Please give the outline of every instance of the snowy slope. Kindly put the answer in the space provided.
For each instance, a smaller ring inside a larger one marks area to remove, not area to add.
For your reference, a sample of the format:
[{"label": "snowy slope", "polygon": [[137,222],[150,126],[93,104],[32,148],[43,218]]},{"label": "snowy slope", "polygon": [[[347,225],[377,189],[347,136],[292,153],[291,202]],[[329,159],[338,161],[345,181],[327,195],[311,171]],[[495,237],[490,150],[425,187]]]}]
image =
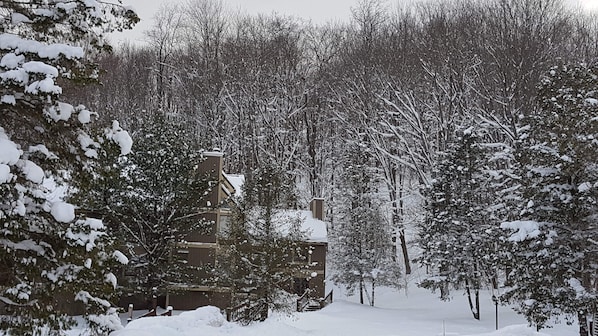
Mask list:
[{"label": "snowy slope", "polygon": [[183,313],[177,316],[139,319],[131,323],[123,330],[113,333],[112,336],[147,336],[151,335],[176,336],[198,335],[213,336],[224,335],[247,336],[261,335],[268,336],[302,336],[306,335],[319,336],[333,336],[337,335],[350,336],[401,336],[428,335],[435,336],[444,335],[455,336],[459,335],[482,336],[538,336],[542,335],[563,336],[577,336],[576,326],[568,326],[563,323],[537,333],[533,328],[528,328],[524,319],[505,307],[499,307],[500,330],[495,332],[494,307],[487,292],[482,298],[482,321],[475,321],[469,312],[466,297],[456,292],[451,302],[440,302],[435,295],[413,287],[408,295],[387,289],[380,290],[377,295],[377,307],[370,307],[356,303],[356,298],[337,295],[335,303],[318,312],[301,313],[291,317],[283,316],[273,316],[265,322],[245,327],[226,322],[218,313],[218,309],[211,307],[201,308],[195,311]]}]

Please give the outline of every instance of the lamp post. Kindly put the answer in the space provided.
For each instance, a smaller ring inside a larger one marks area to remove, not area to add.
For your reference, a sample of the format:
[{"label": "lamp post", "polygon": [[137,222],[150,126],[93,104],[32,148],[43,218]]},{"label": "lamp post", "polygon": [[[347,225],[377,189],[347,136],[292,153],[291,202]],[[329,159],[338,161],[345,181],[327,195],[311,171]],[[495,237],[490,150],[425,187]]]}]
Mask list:
[{"label": "lamp post", "polygon": [[497,331],[499,327],[498,307],[498,299],[496,295],[492,295],[492,301],[494,302],[495,306],[495,327]]}]

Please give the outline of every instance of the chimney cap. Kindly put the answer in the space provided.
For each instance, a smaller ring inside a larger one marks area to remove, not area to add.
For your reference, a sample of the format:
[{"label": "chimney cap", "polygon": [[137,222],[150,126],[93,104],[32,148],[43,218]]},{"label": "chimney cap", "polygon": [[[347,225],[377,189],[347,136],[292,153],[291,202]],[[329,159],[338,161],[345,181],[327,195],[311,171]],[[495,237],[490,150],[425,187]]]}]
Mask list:
[{"label": "chimney cap", "polygon": [[223,151],[222,153],[217,147],[215,150],[210,151],[206,151],[202,153],[203,156],[212,157],[223,157],[224,155]]}]

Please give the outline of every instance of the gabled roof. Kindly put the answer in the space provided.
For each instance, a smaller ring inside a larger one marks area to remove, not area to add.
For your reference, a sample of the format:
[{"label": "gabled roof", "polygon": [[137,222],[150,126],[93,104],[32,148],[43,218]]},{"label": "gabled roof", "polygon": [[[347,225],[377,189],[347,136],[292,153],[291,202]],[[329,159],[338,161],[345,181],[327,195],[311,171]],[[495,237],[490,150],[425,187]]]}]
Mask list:
[{"label": "gabled roof", "polygon": [[308,210],[283,210],[276,215],[281,222],[280,228],[284,235],[288,233],[293,222],[289,219],[299,219],[301,224],[300,230],[305,233],[306,237],[305,241],[315,243],[327,243],[327,223],[312,216],[312,212]]},{"label": "gabled roof", "polygon": [[[284,232],[289,232],[289,227],[282,227],[288,222],[290,224],[289,218],[299,218],[301,221],[301,231],[305,233],[307,237],[306,241],[316,243],[327,243],[327,223],[323,221],[313,217],[312,212],[308,210],[281,210],[278,214],[283,225],[279,228]],[[241,197],[243,186],[245,179],[244,175],[238,174],[230,174],[222,172],[222,174],[228,186],[223,185],[222,187],[227,196],[232,196]],[[234,192],[230,191],[230,187],[234,188]]]},{"label": "gabled roof", "polygon": [[224,189],[228,196],[232,196],[241,197],[242,193],[242,187],[245,181],[245,179],[244,175],[238,174],[229,174],[222,172],[223,177],[224,177],[233,188],[234,189],[234,193],[230,194],[228,190]]},{"label": "gabled roof", "polygon": [[327,223],[323,221],[313,217],[312,212],[308,210],[301,210],[297,211],[301,217],[305,219],[302,226],[302,230],[306,232],[308,237],[307,241],[312,242],[327,243]]}]

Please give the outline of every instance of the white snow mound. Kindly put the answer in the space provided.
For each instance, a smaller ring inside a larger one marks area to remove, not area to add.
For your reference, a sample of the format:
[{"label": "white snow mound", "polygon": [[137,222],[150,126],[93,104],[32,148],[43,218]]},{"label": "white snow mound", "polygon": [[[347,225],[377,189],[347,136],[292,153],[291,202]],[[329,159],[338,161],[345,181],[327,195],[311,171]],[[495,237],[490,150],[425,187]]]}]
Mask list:
[{"label": "white snow mound", "polygon": [[221,313],[219,308],[211,306],[205,306],[192,311],[184,312],[176,316],[153,317],[139,318],[128,323],[125,329],[111,333],[111,336],[141,336],[152,335],[171,336],[205,334],[206,329],[218,328],[229,324]]},{"label": "white snow mound", "polygon": [[490,333],[471,335],[474,336],[547,336],[547,334],[541,333],[535,331],[527,325],[511,325]]}]

